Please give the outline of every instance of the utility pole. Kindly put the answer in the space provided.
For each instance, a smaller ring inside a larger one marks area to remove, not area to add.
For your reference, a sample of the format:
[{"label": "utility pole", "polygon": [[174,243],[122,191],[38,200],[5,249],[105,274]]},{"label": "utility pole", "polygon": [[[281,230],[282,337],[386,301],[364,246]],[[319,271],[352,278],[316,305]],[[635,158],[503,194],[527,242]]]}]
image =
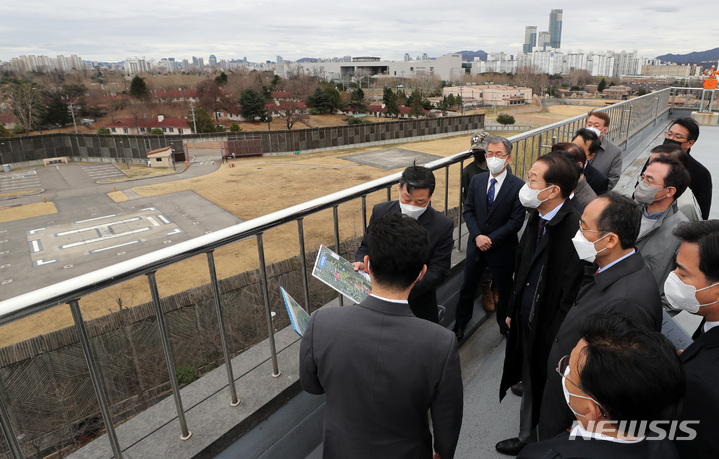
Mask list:
[{"label": "utility pole", "polygon": [[69,104],[68,105],[69,111],[72,116],[73,123],[74,127],[74,130],[75,134],[78,134],[77,125],[76,127],[75,110],[75,106],[71,103]]},{"label": "utility pole", "polygon": [[191,100],[190,104],[191,106],[192,117],[194,129],[194,133],[197,133],[196,119],[195,117],[194,104]]}]

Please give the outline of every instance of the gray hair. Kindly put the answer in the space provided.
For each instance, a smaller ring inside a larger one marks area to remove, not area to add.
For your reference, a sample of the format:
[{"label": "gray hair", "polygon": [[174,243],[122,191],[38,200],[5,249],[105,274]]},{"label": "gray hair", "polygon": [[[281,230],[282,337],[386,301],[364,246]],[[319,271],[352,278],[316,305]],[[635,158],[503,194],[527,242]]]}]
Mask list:
[{"label": "gray hair", "polygon": [[500,136],[491,135],[486,138],[484,143],[486,147],[491,144],[498,144],[500,143],[504,145],[506,150],[507,154],[511,154],[513,147],[512,143],[504,137]]}]

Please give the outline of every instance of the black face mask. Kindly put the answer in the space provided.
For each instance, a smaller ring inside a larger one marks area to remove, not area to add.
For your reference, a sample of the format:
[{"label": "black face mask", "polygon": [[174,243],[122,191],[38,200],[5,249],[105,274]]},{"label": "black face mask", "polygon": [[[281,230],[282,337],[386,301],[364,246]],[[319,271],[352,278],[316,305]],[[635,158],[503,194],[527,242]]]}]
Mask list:
[{"label": "black face mask", "polygon": [[475,150],[473,153],[474,158],[477,163],[477,164],[481,164],[485,162],[485,152],[482,150]]},{"label": "black face mask", "polygon": [[678,141],[673,139],[667,138],[665,138],[663,142],[663,145],[676,145],[681,147],[681,146],[683,142]]}]

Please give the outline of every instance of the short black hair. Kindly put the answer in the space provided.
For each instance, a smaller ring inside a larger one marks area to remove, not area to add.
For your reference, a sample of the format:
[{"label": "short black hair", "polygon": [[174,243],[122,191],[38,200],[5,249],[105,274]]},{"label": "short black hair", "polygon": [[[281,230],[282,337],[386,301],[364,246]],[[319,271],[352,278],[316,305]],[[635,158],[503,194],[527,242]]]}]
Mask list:
[{"label": "short black hair", "polygon": [[700,130],[698,123],[694,119],[690,117],[683,117],[677,119],[673,121],[669,128],[669,129],[676,124],[683,127],[687,129],[689,133],[687,140],[692,140],[696,141],[698,138]]},{"label": "short black hair", "polygon": [[674,236],[685,242],[698,244],[700,254],[699,268],[708,280],[715,282],[719,281],[719,220],[707,220],[705,221],[696,221],[680,223],[673,231]]},{"label": "short black hair", "polygon": [[578,184],[579,175],[576,162],[566,156],[560,152],[551,152],[541,156],[536,161],[544,163],[549,167],[543,178],[546,183],[558,186],[561,192],[561,196],[566,199],[574,190]]},{"label": "short black hair", "polygon": [[684,166],[684,167],[688,168],[689,158],[689,154],[684,151],[678,144],[663,144],[653,147],[650,154],[662,154],[672,156],[677,158]]},{"label": "short black hair", "polygon": [[[577,170],[580,176],[583,174],[583,167],[586,163],[586,154],[583,148],[573,143],[564,142],[560,143],[553,144],[551,151],[556,152],[562,153],[573,161],[577,164]],[[581,163],[582,166],[578,165]]]},{"label": "short black hair", "polygon": [[427,263],[429,256],[429,236],[426,230],[417,221],[398,212],[391,212],[375,220],[368,230],[367,237],[367,244],[370,268],[375,282],[392,289],[403,290],[407,288],[416,280],[422,269],[423,265]]},{"label": "short black hair", "polygon": [[574,138],[578,137],[582,137],[585,142],[589,142],[589,146],[588,149],[591,154],[595,154],[601,146],[601,140],[597,134],[591,130],[586,128],[581,128],[575,134]]},{"label": "short black hair", "polygon": [[640,206],[633,200],[614,191],[609,191],[598,198],[608,200],[607,206],[603,209],[598,218],[596,223],[599,230],[605,232],[611,232],[617,234],[620,243],[623,249],[633,248],[639,235],[642,213]]},{"label": "short black hair", "polygon": [[433,195],[435,188],[435,176],[431,170],[423,166],[417,166],[416,164],[405,169],[401,175],[399,183],[401,187],[410,193],[415,189],[429,189],[430,196]]},{"label": "short black hair", "polygon": [[672,343],[661,333],[638,325],[620,314],[593,314],[586,318],[580,330],[581,335],[587,344],[579,356],[579,379],[582,390],[597,401],[609,419],[620,422],[666,420],[676,419],[686,388],[684,368]]},{"label": "short black hair", "polygon": [[649,164],[658,163],[669,165],[669,170],[667,174],[664,178],[664,183],[665,187],[674,187],[676,192],[673,198],[675,201],[682,195],[689,185],[691,180],[690,175],[687,169],[677,158],[666,155],[661,155],[649,162],[651,163]]}]

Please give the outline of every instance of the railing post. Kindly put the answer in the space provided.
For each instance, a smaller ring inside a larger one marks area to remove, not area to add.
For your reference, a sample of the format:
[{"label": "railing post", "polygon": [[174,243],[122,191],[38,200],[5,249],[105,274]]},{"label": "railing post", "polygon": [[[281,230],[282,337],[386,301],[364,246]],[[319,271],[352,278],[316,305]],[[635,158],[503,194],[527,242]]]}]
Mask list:
[{"label": "railing post", "polygon": [[675,104],[676,94],[676,90],[673,89],[671,90],[672,96],[670,108],[670,115],[671,113],[672,115]]},{"label": "railing post", "polygon": [[462,226],[461,228],[462,223],[463,207],[464,202],[463,197],[463,185],[462,181],[463,173],[463,166],[464,160],[460,160],[460,176],[459,199],[459,205],[458,222],[457,226],[458,230],[458,236],[457,251],[461,251],[462,231]]},{"label": "railing post", "polygon": [[309,314],[311,312],[310,303],[310,299],[308,281],[308,274],[306,260],[305,243],[303,225],[303,218],[299,218],[297,222],[298,222],[298,235],[300,251],[302,273],[303,279],[303,286],[306,304],[306,309]]},{"label": "railing post", "polygon": [[444,213],[446,217],[448,214],[448,197],[449,175],[449,166],[445,167],[445,197],[444,208],[445,206]]},{"label": "railing post", "polygon": [[[335,252],[341,256],[340,245],[338,215],[338,206],[334,204],[333,209],[333,221],[335,240]],[[339,307],[344,305],[344,298],[342,294],[340,294],[338,299],[339,303]]]},{"label": "railing post", "polygon": [[361,199],[362,205],[362,211],[363,231],[363,237],[367,229],[367,208],[366,199],[367,195],[362,195]]},{"label": "railing post", "polygon": [[258,252],[260,264],[260,270],[262,279],[263,293],[266,314],[266,318],[268,325],[268,336],[273,367],[272,377],[279,377],[281,373],[278,367],[277,355],[274,337],[273,321],[270,303],[268,281],[266,269],[262,236],[262,232],[256,234],[258,248]]},{"label": "railing post", "polygon": [[631,129],[632,113],[633,105],[629,105],[629,107],[628,112],[629,112],[627,124],[627,131],[625,141],[625,146],[624,151],[627,148],[629,139],[631,135]]},{"label": "railing post", "polygon": [[654,104],[654,121],[653,126],[656,126],[657,121],[658,111],[659,98],[660,97],[656,96],[654,98],[655,103]]},{"label": "railing post", "polygon": [[186,440],[190,438],[192,434],[188,429],[181,400],[180,391],[175,368],[173,355],[163,311],[162,310],[159,293],[154,271],[147,274],[157,318],[157,322],[160,334],[161,341],[169,374],[169,381],[170,381],[181,429],[180,440]]},{"label": "railing post", "polygon": [[391,186],[390,186],[386,188],[387,197],[387,201],[391,201]]},{"label": "railing post", "polygon": [[24,459],[24,455],[18,441],[17,436],[12,425],[9,414],[4,402],[5,394],[5,390],[0,379],[0,424],[8,446],[13,458],[16,459]]},{"label": "railing post", "polygon": [[98,401],[102,417],[107,430],[108,439],[115,458],[120,459],[123,457],[114,427],[107,399],[96,363],[82,315],[79,306],[78,300],[72,300],[69,304],[81,345],[83,349],[83,353],[87,364],[91,379]]},{"label": "railing post", "polygon": [[222,348],[227,372],[229,386],[231,397],[231,401],[230,405],[234,407],[241,403],[237,396],[231,361],[229,349],[226,334],[220,294],[214,259],[213,251],[207,252],[208,263],[213,291],[220,335]]}]

